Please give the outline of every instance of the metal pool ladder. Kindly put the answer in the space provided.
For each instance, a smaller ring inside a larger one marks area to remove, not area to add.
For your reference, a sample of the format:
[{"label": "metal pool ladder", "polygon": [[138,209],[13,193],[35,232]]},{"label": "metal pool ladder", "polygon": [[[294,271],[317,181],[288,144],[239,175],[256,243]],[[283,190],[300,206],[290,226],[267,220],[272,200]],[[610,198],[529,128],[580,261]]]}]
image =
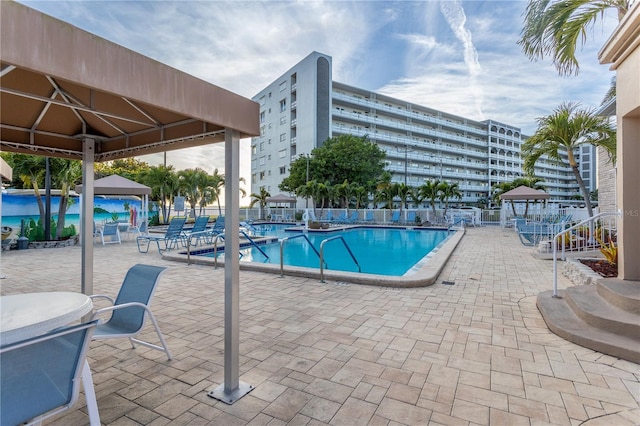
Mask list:
[{"label": "metal pool ladder", "polygon": [[284,257],[283,254],[284,250],[284,246],[286,242],[292,239],[299,238],[304,238],[308,242],[310,246],[320,259],[321,258],[320,254],[305,234],[299,234],[294,236],[283,238],[280,242],[280,278],[284,277],[283,266],[283,261]]},{"label": "metal pool ladder", "polygon": [[[213,244],[214,244],[214,267],[216,270],[218,266],[217,261],[217,250],[218,252],[217,244],[220,239],[224,241],[225,238],[224,233],[222,233],[215,236]],[[243,231],[239,232],[255,247],[264,255],[267,260],[270,257],[260,248],[258,244]],[[240,253],[241,258],[243,253]]]},{"label": "metal pool ladder", "polygon": [[324,283],[323,265],[327,262],[324,261],[324,247],[326,243],[338,239],[342,241],[344,245],[354,262],[358,268],[358,272],[361,272],[361,268],[359,264],[348,245],[342,236],[338,235],[324,240],[321,242],[320,249],[320,283]]}]

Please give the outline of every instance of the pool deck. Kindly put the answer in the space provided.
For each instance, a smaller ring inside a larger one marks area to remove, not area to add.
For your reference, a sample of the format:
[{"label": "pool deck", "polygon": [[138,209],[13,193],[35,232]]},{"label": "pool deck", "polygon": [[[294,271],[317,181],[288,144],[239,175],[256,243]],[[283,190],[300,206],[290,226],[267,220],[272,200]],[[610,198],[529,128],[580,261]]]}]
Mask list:
[{"label": "pool deck", "polygon": [[[256,388],[232,406],[206,396],[223,380],[223,268],[166,261],[155,251],[139,254],[134,241],[125,241],[120,245],[94,246],[94,293],[116,294],[127,269],[137,263],[168,266],[156,293],[152,307],[175,359],[168,361],[163,353],[142,347],[131,349],[127,340],[92,341],[89,354],[102,422],[109,425],[429,425],[640,425],[640,366],[572,344],[548,331],[535,305],[537,294],[552,287],[552,262],[535,258],[511,230],[485,227],[469,228],[433,286],[414,288],[393,288],[354,284],[349,282],[276,275],[244,270],[240,272],[240,379]],[[2,252],[0,294],[40,291],[80,291],[80,247]],[[73,410],[50,424],[69,426],[88,424],[83,395]],[[572,285],[564,276],[559,278],[560,289]],[[145,336],[153,342],[156,337],[148,324]]]}]

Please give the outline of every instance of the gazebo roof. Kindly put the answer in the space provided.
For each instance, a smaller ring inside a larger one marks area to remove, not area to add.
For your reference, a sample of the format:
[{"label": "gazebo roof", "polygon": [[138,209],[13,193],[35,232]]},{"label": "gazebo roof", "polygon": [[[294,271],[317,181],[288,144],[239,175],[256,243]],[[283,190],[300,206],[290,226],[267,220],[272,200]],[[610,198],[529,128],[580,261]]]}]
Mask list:
[{"label": "gazebo roof", "polygon": [[298,200],[294,197],[289,196],[281,193],[274,196],[266,198],[266,202],[269,203],[292,203],[297,201]]},{"label": "gazebo roof", "polygon": [[550,195],[547,193],[523,185],[500,195],[500,200],[528,200],[545,199],[549,199]]},{"label": "gazebo roof", "polygon": [[[94,195],[151,195],[151,188],[149,187],[118,175],[111,175],[100,179],[96,179],[94,182]],[[76,185],[75,189],[77,193],[82,193],[82,184]]]},{"label": "gazebo roof", "polygon": [[224,141],[226,128],[237,131],[240,138],[259,135],[259,104],[168,66],[16,2],[0,2],[0,68],[1,150],[82,160],[83,140],[89,138],[96,140],[94,161],[104,161],[203,145]]}]

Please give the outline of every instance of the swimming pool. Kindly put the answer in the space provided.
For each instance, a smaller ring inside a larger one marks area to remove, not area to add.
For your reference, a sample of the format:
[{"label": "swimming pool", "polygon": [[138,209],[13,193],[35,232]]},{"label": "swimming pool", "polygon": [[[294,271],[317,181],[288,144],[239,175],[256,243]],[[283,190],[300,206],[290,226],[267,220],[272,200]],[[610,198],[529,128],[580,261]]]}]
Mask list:
[{"label": "swimming pool", "polygon": [[[286,237],[283,253],[284,265],[309,268],[320,268],[318,253],[323,241],[335,237],[342,237],[325,243],[323,255],[325,261],[324,270],[330,270],[392,276],[402,276],[446,239],[449,233],[445,230],[419,228],[413,229],[378,227],[357,227],[335,231],[313,232],[304,233],[299,229],[291,232],[291,225],[264,224],[255,226],[251,231],[257,236],[274,236],[281,240]],[[280,242],[259,245],[259,249],[252,246],[241,248],[241,262],[253,262],[280,265]],[[215,255],[211,253],[198,253],[198,255],[211,257]],[[308,238],[294,236],[303,234]],[[223,253],[217,253],[223,259]]]}]

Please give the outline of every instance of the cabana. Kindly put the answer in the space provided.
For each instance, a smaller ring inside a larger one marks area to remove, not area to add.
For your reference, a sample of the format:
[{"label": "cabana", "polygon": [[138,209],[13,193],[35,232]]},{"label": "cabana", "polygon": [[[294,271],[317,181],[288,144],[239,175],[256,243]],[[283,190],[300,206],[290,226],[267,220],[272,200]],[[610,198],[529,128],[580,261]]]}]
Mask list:
[{"label": "cabana", "polygon": [[[259,105],[252,101],[30,8],[15,2],[0,2],[0,68],[1,150],[20,153],[82,160],[83,186],[81,236],[82,254],[81,292],[93,294],[93,248],[92,233],[82,231],[93,227],[94,180],[94,163],[221,142],[225,143],[225,180],[229,186],[225,192],[227,248],[230,252],[238,252],[239,204],[239,139],[259,135]],[[251,390],[250,386],[239,381],[239,258],[231,256],[225,262],[225,325],[224,384],[209,394],[230,404]]]},{"label": "cabana", "polygon": [[[140,220],[148,222],[148,211],[149,207],[148,202],[149,196],[152,192],[150,187],[144,185],[118,175],[111,175],[100,179],[94,180],[94,195],[129,195],[142,196],[142,216]],[[75,186],[75,191],[80,194],[82,194],[83,186],[84,185],[80,184]],[[137,224],[133,223],[134,227]]]},{"label": "cabana", "polygon": [[500,200],[510,200],[515,214],[515,208],[513,202],[516,200],[522,200],[526,201],[526,205],[525,216],[526,216],[528,209],[528,205],[530,200],[548,200],[551,196],[547,193],[522,185],[514,189],[506,192],[500,195]]}]

